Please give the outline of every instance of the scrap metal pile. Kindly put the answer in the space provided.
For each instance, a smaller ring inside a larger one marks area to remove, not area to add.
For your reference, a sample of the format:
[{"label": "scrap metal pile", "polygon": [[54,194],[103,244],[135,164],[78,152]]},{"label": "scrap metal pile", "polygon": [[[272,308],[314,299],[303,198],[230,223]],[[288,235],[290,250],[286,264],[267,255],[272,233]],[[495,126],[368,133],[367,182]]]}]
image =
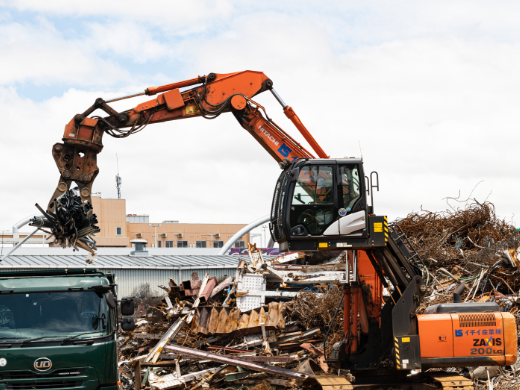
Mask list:
[{"label": "scrap metal pile", "polygon": [[465,294],[467,301],[483,299],[494,291],[503,295],[517,294],[520,288],[520,281],[518,274],[520,247],[520,231],[495,215],[494,205],[488,202],[480,203],[476,201],[463,208],[435,212],[424,211],[410,214],[406,217],[395,222],[404,232],[422,260],[418,265],[423,271],[424,277],[431,291],[443,288],[443,293],[447,295],[452,285],[464,281],[467,287]]},{"label": "scrap metal pile", "polygon": [[[452,301],[454,290],[463,282],[466,286],[462,298],[462,302],[497,302],[501,310],[513,313],[520,324],[520,255],[520,232],[513,226],[497,217],[492,203],[473,200],[462,208],[452,208],[442,212],[423,211],[411,213],[405,218],[395,221],[407,236],[410,242],[423,260],[417,264],[421,269],[427,285],[427,291],[419,312],[423,312],[428,306]],[[497,389],[520,388],[520,380],[515,373],[520,367],[518,363],[513,366],[505,368],[485,367],[463,370],[473,377],[477,388],[492,388]],[[451,371],[461,371],[459,368]]]},{"label": "scrap metal pile", "polygon": [[[287,388],[306,386],[311,375],[330,371],[323,354],[323,342],[330,318],[325,318],[319,323],[313,324],[308,321],[311,313],[304,313],[297,297],[302,294],[312,294],[323,301],[333,301],[341,290],[338,286],[345,278],[345,255],[337,252],[313,254],[293,253],[265,261],[261,252],[251,245],[250,262],[240,259],[235,275],[218,279],[207,274],[201,278],[194,272],[192,278],[177,285],[171,278],[167,286],[158,286],[168,293],[154,305],[138,305],[135,332],[120,336],[120,370],[124,389],[217,388],[245,388],[254,389]],[[326,308],[322,305],[313,315],[317,315]]]},{"label": "scrap metal pile", "polygon": [[[330,355],[332,344],[343,339],[343,307],[339,304],[342,298],[346,258],[346,252],[291,253],[265,261],[261,252],[251,245],[249,253],[250,261],[240,260],[234,277],[215,278],[207,275],[200,279],[196,273],[178,286],[171,278],[167,286],[159,286],[167,292],[166,296],[139,306],[136,331],[120,337],[120,370],[125,389],[216,388],[268,389],[303,388],[310,383],[312,374],[332,373],[325,360]],[[422,258],[416,263],[422,270],[427,289],[420,313],[428,306],[453,300],[453,291],[463,282],[467,285],[462,301],[497,302],[502,309],[519,316],[520,301],[518,275],[518,260],[520,233],[512,226],[497,218],[492,204],[475,202],[465,208],[437,213],[427,212],[413,213],[397,222]],[[507,389],[520,387],[517,365],[505,368],[489,367],[448,368],[447,370],[469,376],[474,380],[477,389]]]},{"label": "scrap metal pile", "polygon": [[92,213],[92,205],[88,202],[82,201],[80,196],[77,195],[74,190],[69,190],[61,196],[54,200],[49,206],[50,210],[44,211],[37,203],[36,206],[43,215],[40,217],[34,217],[29,224],[36,227],[55,238],[55,244],[64,248],[71,247],[77,250],[80,248],[85,249],[94,256],[96,248],[95,242],[92,236],[101,230],[95,225],[98,223],[96,215]]}]

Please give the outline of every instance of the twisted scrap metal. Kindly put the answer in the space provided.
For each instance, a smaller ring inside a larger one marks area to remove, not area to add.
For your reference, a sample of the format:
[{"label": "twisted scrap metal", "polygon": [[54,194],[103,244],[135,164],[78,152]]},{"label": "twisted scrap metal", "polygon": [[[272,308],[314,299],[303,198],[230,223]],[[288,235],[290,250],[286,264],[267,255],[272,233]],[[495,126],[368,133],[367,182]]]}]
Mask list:
[{"label": "twisted scrap metal", "polygon": [[36,206],[44,216],[31,219],[30,225],[40,228],[43,231],[54,236],[56,245],[60,246],[64,248],[71,247],[78,251],[79,247],[95,255],[96,244],[92,236],[100,231],[99,227],[95,225],[98,223],[96,215],[92,213],[93,209],[89,202],[83,202],[74,190],[70,190],[54,200],[55,208],[55,212],[45,211],[36,203]]},{"label": "twisted scrap metal", "polygon": [[471,265],[472,261],[489,267],[498,260],[495,254],[499,250],[516,248],[520,243],[520,233],[515,227],[496,216],[494,205],[488,201],[481,203],[475,200],[464,208],[434,212],[424,210],[410,213],[404,218],[395,221],[402,229],[427,265],[435,268],[451,266],[458,263],[468,264],[468,271],[472,271],[476,268]]}]

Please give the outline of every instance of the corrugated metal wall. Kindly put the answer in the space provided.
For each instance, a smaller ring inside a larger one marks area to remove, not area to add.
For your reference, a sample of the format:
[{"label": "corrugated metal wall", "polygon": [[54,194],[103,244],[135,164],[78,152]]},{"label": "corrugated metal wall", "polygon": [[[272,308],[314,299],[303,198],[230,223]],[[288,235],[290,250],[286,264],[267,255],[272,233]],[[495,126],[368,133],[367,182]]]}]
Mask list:
[{"label": "corrugated metal wall", "polygon": [[179,280],[179,270],[157,270],[135,269],[105,269],[104,272],[109,272],[116,275],[117,279],[119,297],[130,296],[134,290],[143,284],[149,283],[151,289],[158,293],[158,297],[164,295],[166,292],[157,286],[162,285],[167,286],[170,277],[178,284],[183,281],[191,279],[192,272],[197,272],[200,280],[207,273],[218,278],[225,275],[234,277],[236,268],[225,269],[224,267],[218,269],[190,269],[180,270],[181,276]]},{"label": "corrugated metal wall", "polygon": [[143,284],[149,283],[151,290],[156,292],[158,297],[165,294],[164,290],[158,288],[159,285],[163,285],[167,286],[169,278],[175,278],[175,270],[133,269],[103,269],[102,271],[106,273],[110,272],[112,274],[116,275],[116,281],[118,285],[118,297],[130,296],[134,290]]},{"label": "corrugated metal wall", "polygon": [[[157,286],[162,285],[167,286],[170,277],[178,284],[183,281],[191,279],[192,272],[197,272],[200,280],[207,273],[218,278],[225,275],[234,277],[236,268],[211,268],[209,269],[184,269],[178,270],[160,269],[100,269],[100,271],[116,275],[118,287],[118,297],[130,296],[134,290],[143,284],[149,283],[151,290],[157,292],[158,296],[163,296],[166,292]],[[18,271],[29,270],[26,268],[10,269],[8,271]],[[34,267],[30,270],[36,270]],[[180,280],[179,277],[179,272],[180,270]],[[44,268],[48,270],[50,268]]]}]

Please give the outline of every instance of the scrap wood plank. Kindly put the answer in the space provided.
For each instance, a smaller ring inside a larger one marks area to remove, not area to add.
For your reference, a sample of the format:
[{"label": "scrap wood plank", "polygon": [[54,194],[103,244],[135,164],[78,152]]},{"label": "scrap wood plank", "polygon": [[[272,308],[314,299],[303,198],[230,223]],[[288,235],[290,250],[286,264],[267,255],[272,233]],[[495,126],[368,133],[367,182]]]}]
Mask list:
[{"label": "scrap wood plank", "polygon": [[141,384],[142,380],[141,375],[141,362],[139,361],[138,360],[136,366],[135,364],[134,373],[134,390],[140,390],[141,388]]},{"label": "scrap wood plank", "polygon": [[172,337],[173,337],[178,333],[181,328],[182,324],[187,320],[187,315],[176,320],[168,330],[163,336],[162,338],[147,356],[145,362],[150,362],[156,363],[164,347]]},{"label": "scrap wood plank", "polygon": [[164,390],[176,387],[180,387],[185,385],[185,384],[194,380],[221,370],[222,366],[218,367],[212,368],[209,369],[184,375],[178,378],[176,374],[170,374],[162,376],[158,376],[151,371],[149,381],[152,390]]},{"label": "scrap wood plank", "polygon": [[205,384],[208,388],[209,384],[217,374],[225,374],[228,372],[232,372],[236,370],[236,367],[230,367],[226,365],[222,365],[220,370],[217,371],[208,376],[202,378],[199,382],[199,383],[192,387],[191,388],[190,390],[195,390]]}]

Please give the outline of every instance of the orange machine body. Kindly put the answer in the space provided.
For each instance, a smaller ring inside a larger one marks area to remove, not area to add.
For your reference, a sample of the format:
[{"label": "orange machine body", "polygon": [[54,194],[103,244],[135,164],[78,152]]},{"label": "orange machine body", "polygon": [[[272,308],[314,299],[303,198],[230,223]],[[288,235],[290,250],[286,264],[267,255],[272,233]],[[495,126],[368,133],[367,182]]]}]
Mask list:
[{"label": "orange machine body", "polygon": [[381,310],[383,299],[383,286],[381,280],[377,274],[366,252],[360,250],[358,253],[358,268],[359,280],[363,290],[363,296],[368,317],[372,319],[377,319],[380,323]]},{"label": "orange machine body", "polygon": [[447,366],[468,366],[481,364],[490,365],[511,365],[517,360],[517,330],[514,316],[510,313],[496,312],[487,312],[483,313],[446,313],[417,315],[420,340],[421,356],[423,363],[443,366],[443,360]]}]

